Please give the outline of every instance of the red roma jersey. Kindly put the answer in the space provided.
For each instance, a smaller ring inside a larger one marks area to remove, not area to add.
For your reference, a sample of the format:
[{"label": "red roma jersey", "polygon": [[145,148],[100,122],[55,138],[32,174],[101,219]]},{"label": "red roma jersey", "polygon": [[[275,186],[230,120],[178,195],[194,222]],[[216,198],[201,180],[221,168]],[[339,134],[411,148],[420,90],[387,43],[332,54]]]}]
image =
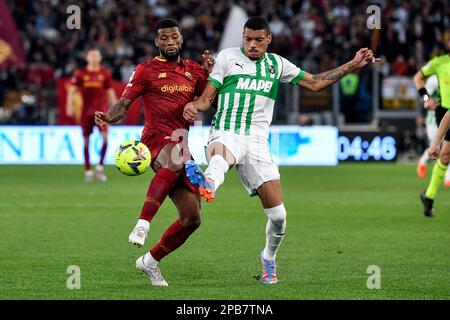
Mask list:
[{"label": "red roma jersey", "polygon": [[145,124],[142,137],[154,133],[162,133],[171,136],[174,130],[181,129],[189,130],[189,122],[183,118],[183,113],[184,107],[188,102],[193,101],[195,96],[200,96],[206,86],[207,78],[207,74],[199,64],[191,60],[182,59],[179,64],[175,64],[160,57],[156,57],[138,65],[124,91],[122,97],[132,101],[142,95],[144,104]]},{"label": "red roma jersey", "polygon": [[77,69],[71,79],[71,83],[79,88],[82,94],[83,102],[83,115],[92,114],[96,111],[107,111],[108,109],[107,89],[112,88],[112,76],[106,68],[102,67],[97,71],[88,71],[86,67]]}]

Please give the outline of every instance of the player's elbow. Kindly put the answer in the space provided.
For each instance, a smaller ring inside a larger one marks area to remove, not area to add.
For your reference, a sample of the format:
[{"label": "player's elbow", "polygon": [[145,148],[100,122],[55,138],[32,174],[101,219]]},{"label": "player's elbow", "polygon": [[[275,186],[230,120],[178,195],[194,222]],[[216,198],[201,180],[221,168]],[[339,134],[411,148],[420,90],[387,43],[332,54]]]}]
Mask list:
[{"label": "player's elbow", "polygon": [[305,80],[302,80],[302,81],[298,83],[298,85],[311,91],[316,92],[321,90],[324,88],[321,85],[320,81],[313,79],[309,79]]},{"label": "player's elbow", "polygon": [[425,79],[421,71],[420,70],[414,75],[413,80],[413,81],[417,88],[418,87],[422,87],[425,80]]},{"label": "player's elbow", "polygon": [[314,92],[318,92],[324,89],[324,86],[321,86],[318,82],[314,82],[309,85],[308,89]]}]

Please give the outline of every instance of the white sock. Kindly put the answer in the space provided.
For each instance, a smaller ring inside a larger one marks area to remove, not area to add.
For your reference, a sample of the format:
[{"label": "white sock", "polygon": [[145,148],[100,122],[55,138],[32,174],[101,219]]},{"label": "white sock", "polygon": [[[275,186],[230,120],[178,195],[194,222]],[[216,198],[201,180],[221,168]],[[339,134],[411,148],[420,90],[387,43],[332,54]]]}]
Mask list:
[{"label": "white sock", "polygon": [[279,204],[281,205],[268,209],[264,209],[266,214],[269,219],[266,225],[266,245],[263,254],[263,258],[267,260],[275,260],[277,251],[284,237],[285,230],[286,226],[286,211],[283,204]]},{"label": "white sock", "polygon": [[151,255],[149,251],[148,253],[144,255],[144,257],[143,262],[145,266],[151,268],[155,268],[157,266],[158,262],[158,261],[154,259],[152,255]]},{"label": "white sock", "polygon": [[225,174],[229,171],[229,166],[225,159],[220,155],[215,154],[210,160],[207,168],[205,171],[205,176],[211,180],[213,181],[215,190],[213,191],[217,191],[217,190],[221,184],[223,184],[225,178]]},{"label": "white sock", "polygon": [[135,227],[135,228],[142,227],[146,228],[148,231],[150,224],[150,222],[146,220],[142,219],[139,219]]}]

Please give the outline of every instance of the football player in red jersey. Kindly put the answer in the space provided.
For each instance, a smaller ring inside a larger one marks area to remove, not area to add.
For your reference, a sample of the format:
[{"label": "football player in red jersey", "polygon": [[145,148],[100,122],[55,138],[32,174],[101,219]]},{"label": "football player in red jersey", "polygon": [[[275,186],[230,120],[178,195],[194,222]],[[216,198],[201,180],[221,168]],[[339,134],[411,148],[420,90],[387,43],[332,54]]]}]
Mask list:
[{"label": "football player in red jersey", "polygon": [[[102,57],[100,51],[95,48],[89,48],[86,54],[87,67],[77,69],[71,79],[71,85],[68,90],[66,115],[73,116],[74,112],[72,103],[74,94],[77,89],[81,91],[83,103],[80,122],[84,139],[85,178],[85,181],[93,181],[94,174],[91,168],[89,152],[89,138],[92,133],[95,122],[94,112],[100,108],[106,110],[108,103],[107,98],[112,105],[118,100],[112,86],[112,79],[111,75],[107,69],[101,65]],[[98,180],[102,182],[107,181],[103,169],[104,160],[107,148],[107,125],[99,129],[103,137],[103,145],[101,151],[100,160],[95,170],[95,175]]]},{"label": "football player in red jersey", "polygon": [[96,111],[96,121],[98,125],[114,123],[123,118],[133,101],[141,95],[144,103],[145,124],[140,141],[147,145],[152,155],[151,167],[156,172],[149,186],[139,220],[129,237],[129,242],[139,246],[144,244],[148,234],[150,223],[166,197],[169,196],[177,208],[179,216],[164,233],[158,243],[146,254],[137,259],[136,267],[149,276],[152,285],[168,286],[161,274],[157,264],[160,260],[183,244],[187,239],[200,225],[200,198],[195,187],[190,184],[185,174],[184,163],[187,159],[191,159],[187,145],[187,134],[190,123],[183,118],[184,105],[202,93],[207,81],[207,77],[213,66],[211,55],[206,50],[203,56],[203,67],[191,60],[181,59],[180,52],[183,40],[179,24],[173,19],[163,19],[155,25],[155,43],[159,50],[159,56],[138,65],[118,102],[110,107],[108,112]]}]

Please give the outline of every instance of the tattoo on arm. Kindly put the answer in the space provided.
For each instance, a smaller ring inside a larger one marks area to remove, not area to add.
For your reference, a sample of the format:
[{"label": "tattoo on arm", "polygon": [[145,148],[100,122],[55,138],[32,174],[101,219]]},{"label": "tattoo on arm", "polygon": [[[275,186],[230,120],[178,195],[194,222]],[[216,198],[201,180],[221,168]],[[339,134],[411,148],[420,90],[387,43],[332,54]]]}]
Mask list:
[{"label": "tattoo on arm", "polygon": [[110,123],[114,123],[120,120],[124,117],[128,110],[132,102],[131,100],[123,98],[120,98],[116,103],[111,106],[110,107],[108,112],[110,116]]},{"label": "tattoo on arm", "polygon": [[322,80],[332,81],[336,81],[340,79],[349,73],[354,70],[354,68],[352,64],[347,63],[335,69],[328,71],[315,75],[313,75],[313,79],[321,81]]}]

